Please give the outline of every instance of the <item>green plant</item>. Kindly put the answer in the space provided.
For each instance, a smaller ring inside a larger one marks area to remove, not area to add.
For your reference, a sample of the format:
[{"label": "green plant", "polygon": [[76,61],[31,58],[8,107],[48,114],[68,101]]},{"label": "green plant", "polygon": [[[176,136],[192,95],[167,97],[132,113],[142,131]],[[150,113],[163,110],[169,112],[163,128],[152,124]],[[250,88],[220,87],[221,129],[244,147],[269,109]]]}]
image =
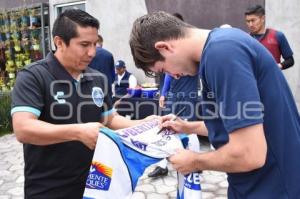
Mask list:
[{"label": "green plant", "polygon": [[12,128],[10,112],[11,106],[11,100],[10,93],[6,92],[2,93],[1,91],[0,94],[0,135],[6,134],[7,133],[12,132]]}]

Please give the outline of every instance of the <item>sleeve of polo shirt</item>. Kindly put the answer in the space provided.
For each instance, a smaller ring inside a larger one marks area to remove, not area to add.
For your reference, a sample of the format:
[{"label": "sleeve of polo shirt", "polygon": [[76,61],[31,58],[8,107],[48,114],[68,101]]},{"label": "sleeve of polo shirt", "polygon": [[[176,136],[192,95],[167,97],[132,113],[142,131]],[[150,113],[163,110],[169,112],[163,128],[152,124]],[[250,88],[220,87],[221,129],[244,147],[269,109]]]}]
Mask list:
[{"label": "sleeve of polo shirt", "polygon": [[205,77],[209,87],[213,93],[217,104],[216,105],[219,109],[219,114],[222,121],[227,132],[230,133],[238,129],[264,122],[263,121],[262,106],[256,80],[252,68],[252,60],[254,55],[252,50],[244,44],[233,41],[223,41],[219,42],[211,43],[210,49],[207,53],[207,61]]},{"label": "sleeve of polo shirt", "polygon": [[[102,113],[101,115],[102,117],[107,116],[111,114],[116,111],[113,107],[112,104],[112,99],[110,95],[108,94],[110,93],[106,93],[104,97],[104,100]],[[103,82],[102,85],[104,85]]]},{"label": "sleeve of polo shirt", "polygon": [[29,70],[24,69],[17,74],[17,78],[12,93],[12,104],[11,115],[12,115],[16,112],[28,112],[32,113],[36,116],[39,117],[43,108],[44,104],[41,85],[40,84],[37,79],[32,72],[28,71]]}]

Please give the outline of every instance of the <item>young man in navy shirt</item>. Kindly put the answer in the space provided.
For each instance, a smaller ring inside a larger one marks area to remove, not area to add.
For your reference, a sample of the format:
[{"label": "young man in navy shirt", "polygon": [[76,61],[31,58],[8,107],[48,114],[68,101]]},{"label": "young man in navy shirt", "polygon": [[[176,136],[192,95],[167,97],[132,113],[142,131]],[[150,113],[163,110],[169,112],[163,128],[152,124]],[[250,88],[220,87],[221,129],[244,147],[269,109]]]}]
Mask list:
[{"label": "young man in navy shirt", "polygon": [[[294,64],[293,53],[287,40],[285,36],[282,32],[269,28],[265,28],[265,9],[260,5],[256,5],[248,8],[245,13],[246,23],[250,32],[250,35],[256,39],[268,49],[278,64],[279,68],[283,70],[293,66]],[[281,63],[281,57],[285,60]]]},{"label": "young man in navy shirt", "polygon": [[173,129],[177,132],[194,133],[201,135],[208,135],[210,141],[216,150],[211,152],[203,153],[197,153],[187,150],[178,150],[176,154],[168,158],[175,169],[184,174],[200,170],[213,170],[227,172],[229,185],[228,190],[228,199],[282,198],[297,199],[300,194],[300,161],[298,153],[300,149],[300,118],[292,94],[282,73],[270,53],[256,40],[239,29],[231,28],[217,28],[211,31],[197,28],[179,20],[171,15],[164,12],[156,12],[138,18],[134,23],[130,38],[131,50],[137,67],[143,69],[148,76],[165,72],[176,78],[183,76],[199,74],[201,79],[203,100],[201,103],[204,122],[190,122],[179,119],[171,120],[172,116],[164,116],[162,126]]}]

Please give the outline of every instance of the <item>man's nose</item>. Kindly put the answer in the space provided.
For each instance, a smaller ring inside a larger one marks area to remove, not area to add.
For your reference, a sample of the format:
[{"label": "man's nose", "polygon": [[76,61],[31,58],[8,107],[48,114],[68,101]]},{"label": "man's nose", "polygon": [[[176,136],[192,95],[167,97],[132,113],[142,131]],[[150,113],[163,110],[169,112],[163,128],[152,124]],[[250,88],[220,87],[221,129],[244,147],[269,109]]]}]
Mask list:
[{"label": "man's nose", "polygon": [[96,54],[96,47],[95,46],[91,46],[88,50],[88,56],[90,57],[94,57]]}]

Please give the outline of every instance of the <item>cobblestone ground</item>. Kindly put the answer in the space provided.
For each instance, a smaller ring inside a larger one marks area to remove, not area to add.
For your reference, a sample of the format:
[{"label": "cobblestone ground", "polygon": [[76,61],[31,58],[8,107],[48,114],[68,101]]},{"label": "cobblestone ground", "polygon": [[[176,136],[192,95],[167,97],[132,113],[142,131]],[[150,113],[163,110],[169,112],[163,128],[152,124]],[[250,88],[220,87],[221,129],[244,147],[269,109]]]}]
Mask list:
[{"label": "cobblestone ground", "polygon": [[[23,199],[23,185],[24,181],[23,170],[24,164],[22,150],[22,144],[18,143],[14,135],[11,134],[0,137],[0,199]],[[177,173],[169,166],[170,171],[168,176],[162,178],[154,179],[148,178],[147,175],[153,168],[153,167],[148,168],[143,176],[141,177],[132,199],[175,199],[176,197]],[[226,174],[220,172],[204,171],[201,177],[202,195],[202,199],[227,199],[227,187]]]}]

